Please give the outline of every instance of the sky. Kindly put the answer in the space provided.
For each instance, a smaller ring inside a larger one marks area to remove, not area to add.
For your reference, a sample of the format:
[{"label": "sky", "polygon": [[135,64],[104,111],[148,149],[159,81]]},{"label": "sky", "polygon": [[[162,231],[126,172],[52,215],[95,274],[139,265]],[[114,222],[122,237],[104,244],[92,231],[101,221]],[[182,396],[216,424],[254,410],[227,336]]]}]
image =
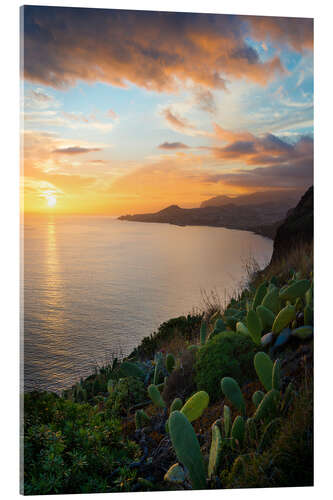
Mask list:
[{"label": "sky", "polygon": [[198,207],[202,201],[218,195],[234,196],[264,190],[306,190],[313,181],[313,19],[177,13],[28,6],[22,8],[22,160],[23,165],[22,208],[26,213],[94,214],[111,215],[157,211],[171,204],[187,207]]}]

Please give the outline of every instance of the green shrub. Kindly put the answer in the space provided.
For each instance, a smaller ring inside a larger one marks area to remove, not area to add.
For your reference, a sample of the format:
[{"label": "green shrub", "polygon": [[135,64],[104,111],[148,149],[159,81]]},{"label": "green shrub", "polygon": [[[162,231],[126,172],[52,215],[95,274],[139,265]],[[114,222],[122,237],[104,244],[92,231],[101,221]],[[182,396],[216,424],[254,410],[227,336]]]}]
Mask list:
[{"label": "green shrub", "polygon": [[109,397],[106,404],[107,408],[111,410],[111,415],[120,415],[118,416],[126,415],[128,409],[133,406],[148,399],[147,394],[147,390],[143,382],[137,378],[131,377],[126,377],[118,380],[111,395]]},{"label": "green shrub", "polygon": [[[135,443],[127,440],[121,433],[121,427],[119,419],[109,417],[107,412],[85,403],[81,404],[63,399],[52,393],[38,392],[25,393],[24,400],[24,495],[107,492],[121,491],[118,485],[120,474],[117,470],[126,467],[139,456],[139,448]],[[128,485],[131,476],[124,479]]]},{"label": "green shrub", "polygon": [[162,344],[173,338],[175,332],[178,332],[185,340],[190,341],[199,334],[203,315],[201,314],[190,314],[188,315],[170,319],[160,325],[157,332],[155,332],[149,336],[143,338],[139,346],[132,352],[130,356],[138,356],[142,358],[148,359],[154,356]]},{"label": "green shrub", "polygon": [[197,354],[195,368],[196,373],[195,378],[198,390],[205,390],[209,395],[212,402],[222,397],[221,386],[220,382],[222,377],[232,377],[240,383],[241,385],[250,379],[255,376],[253,365],[253,359],[255,352],[255,346],[251,338],[239,333],[225,331],[217,335],[210,341],[199,349]]}]

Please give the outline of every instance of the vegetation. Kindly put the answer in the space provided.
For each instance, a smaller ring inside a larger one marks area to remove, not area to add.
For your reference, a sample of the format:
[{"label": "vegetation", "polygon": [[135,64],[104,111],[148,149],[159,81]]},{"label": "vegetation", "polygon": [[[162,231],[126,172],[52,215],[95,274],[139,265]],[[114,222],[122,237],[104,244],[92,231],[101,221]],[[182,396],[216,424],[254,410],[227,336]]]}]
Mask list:
[{"label": "vegetation", "polygon": [[24,433],[25,459],[24,492],[30,494],[133,491],[203,488],[231,488],[311,485],[313,481],[313,428],[312,389],[313,297],[312,249],[305,244],[261,271],[257,271],[241,292],[224,307],[211,307],[203,314],[177,318],[162,324],[157,332],[143,340],[128,358],[122,360],[114,359],[110,365],[99,368],[94,374],[64,392],[61,397],[51,393],[28,392],[24,398]]}]

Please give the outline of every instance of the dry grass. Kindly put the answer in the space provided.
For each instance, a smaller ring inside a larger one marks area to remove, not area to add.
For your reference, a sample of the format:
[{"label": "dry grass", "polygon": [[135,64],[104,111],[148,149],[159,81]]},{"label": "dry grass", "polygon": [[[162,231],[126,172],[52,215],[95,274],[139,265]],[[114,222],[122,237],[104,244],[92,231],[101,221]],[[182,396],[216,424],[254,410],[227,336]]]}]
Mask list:
[{"label": "dry grass", "polygon": [[253,275],[252,283],[256,286],[265,279],[270,280],[273,276],[277,276],[282,281],[286,281],[290,276],[290,270],[293,269],[300,273],[302,277],[308,277],[313,270],[313,243],[309,244],[302,243],[298,246],[294,247],[288,254],[279,260],[269,265],[262,271],[260,271]]},{"label": "dry grass", "polygon": [[[189,344],[185,339],[183,335],[175,328],[174,334],[172,338],[161,343],[159,350],[166,353],[172,353],[175,357],[179,357],[182,353],[186,351]],[[192,339],[191,344],[195,344],[199,343],[199,334]]]}]

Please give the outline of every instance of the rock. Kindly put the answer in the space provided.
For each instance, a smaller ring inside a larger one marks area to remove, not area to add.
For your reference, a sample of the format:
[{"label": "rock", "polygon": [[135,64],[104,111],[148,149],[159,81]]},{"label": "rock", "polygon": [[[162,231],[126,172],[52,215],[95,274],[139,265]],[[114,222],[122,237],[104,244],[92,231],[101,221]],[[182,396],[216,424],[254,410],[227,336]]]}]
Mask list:
[{"label": "rock", "polygon": [[281,226],[277,230],[276,236],[274,242],[273,253],[271,263],[276,261],[287,255],[293,248],[298,246],[302,243],[313,243],[313,185],[305,193],[295,208],[288,211],[287,216]]}]

